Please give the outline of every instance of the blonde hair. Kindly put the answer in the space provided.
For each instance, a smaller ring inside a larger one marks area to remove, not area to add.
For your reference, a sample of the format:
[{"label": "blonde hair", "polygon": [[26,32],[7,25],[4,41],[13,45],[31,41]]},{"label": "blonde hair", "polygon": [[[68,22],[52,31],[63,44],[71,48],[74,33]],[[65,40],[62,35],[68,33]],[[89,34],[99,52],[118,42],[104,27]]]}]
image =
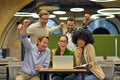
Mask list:
[{"label": "blonde hair", "polygon": [[41,10],[39,13],[39,17],[41,17],[43,15],[49,15],[49,12],[46,10]]}]

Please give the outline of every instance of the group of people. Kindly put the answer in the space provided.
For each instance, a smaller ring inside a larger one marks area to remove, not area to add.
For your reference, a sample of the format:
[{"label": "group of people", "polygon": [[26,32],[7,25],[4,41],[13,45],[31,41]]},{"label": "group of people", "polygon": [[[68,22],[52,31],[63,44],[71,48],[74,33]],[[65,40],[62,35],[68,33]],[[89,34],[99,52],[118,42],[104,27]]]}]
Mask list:
[{"label": "group of people", "polygon": [[[25,46],[26,53],[25,54],[23,64],[21,69],[22,70],[17,73],[16,80],[40,80],[39,77],[39,70],[43,68],[48,68],[50,65],[51,59],[52,56],[57,55],[63,56],[66,55],[70,55],[74,56],[76,66],[80,66],[80,65],[92,62],[91,66],[88,67],[86,72],[85,75],[85,80],[101,80],[105,78],[104,72],[102,70],[100,66],[96,63],[95,58],[95,51],[93,46],[94,40],[94,39],[91,32],[86,28],[80,28],[74,29],[75,23],[75,19],[72,17],[68,18],[65,26],[65,23],[59,23],[61,24],[57,26],[49,29],[47,24],[49,16],[49,12],[45,10],[41,10],[39,13],[39,22],[32,24],[29,27],[30,21],[29,19],[25,19],[22,24],[19,24],[18,26],[18,30],[20,33],[20,37],[24,46]],[[58,43],[58,47],[54,49],[50,50],[48,47],[49,39],[49,33],[50,33],[60,28],[65,28],[62,35],[59,38]],[[62,74],[53,74],[52,76],[52,80],[82,80],[81,78],[81,74],[76,74],[78,75],[72,74],[66,74],[60,73]],[[28,35],[30,35],[30,39],[31,41],[28,40]],[[87,22],[86,22],[87,24],[89,23]]]}]

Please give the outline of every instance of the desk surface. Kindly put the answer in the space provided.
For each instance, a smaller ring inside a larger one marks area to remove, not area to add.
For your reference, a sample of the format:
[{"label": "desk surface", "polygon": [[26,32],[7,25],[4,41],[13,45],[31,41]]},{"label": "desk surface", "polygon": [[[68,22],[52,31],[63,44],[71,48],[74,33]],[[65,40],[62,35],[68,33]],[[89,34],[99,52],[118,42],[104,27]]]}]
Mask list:
[{"label": "desk surface", "polygon": [[13,67],[21,67],[22,65],[22,63],[20,62],[0,62],[0,66]]},{"label": "desk surface", "polygon": [[55,69],[50,68],[46,69],[41,69],[40,72],[86,72],[86,69]]},{"label": "desk surface", "polygon": [[114,64],[116,65],[120,65],[120,61],[115,61]]},{"label": "desk surface", "polygon": [[[55,69],[50,68],[46,69],[42,69],[39,71],[40,73],[39,72],[40,76],[40,80],[49,80],[49,74],[52,73],[82,73],[86,72],[86,69]],[[83,73],[82,76],[82,80],[85,80],[84,75]],[[44,74],[48,74],[46,76],[46,78]]]},{"label": "desk surface", "polygon": [[0,66],[7,66],[9,64],[6,62],[0,62]]}]

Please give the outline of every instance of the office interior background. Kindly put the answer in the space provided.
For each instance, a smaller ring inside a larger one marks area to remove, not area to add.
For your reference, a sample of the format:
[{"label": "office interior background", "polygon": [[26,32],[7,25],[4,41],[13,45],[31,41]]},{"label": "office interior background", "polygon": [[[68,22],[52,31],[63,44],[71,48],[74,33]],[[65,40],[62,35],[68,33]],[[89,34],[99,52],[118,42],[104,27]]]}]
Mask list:
[{"label": "office interior background", "polygon": [[[18,32],[17,31],[17,24],[22,22],[23,19],[26,18],[26,17],[31,19],[33,23],[39,20],[37,15],[38,13],[41,9],[45,9],[49,11],[50,13],[50,18],[48,22],[50,24],[50,28],[57,25],[61,22],[65,22],[66,18],[71,16],[75,17],[76,21],[76,27],[79,27],[81,24],[84,18],[84,14],[86,13],[90,13],[92,17],[92,20],[89,26],[89,30],[94,34],[95,40],[95,44],[94,44],[96,51],[96,55],[99,56],[120,56],[120,32],[120,0],[109,0],[109,2],[105,1],[107,0],[101,0],[104,2],[91,0],[73,0],[75,1],[69,0],[16,0],[8,1],[10,0],[1,0],[0,3],[0,13],[1,16],[0,21],[0,48],[6,50],[7,54],[4,55],[11,57],[16,57],[20,59],[21,59],[22,53],[21,41],[20,41]],[[55,32],[54,31],[53,35],[58,35],[62,33],[61,30],[59,30]],[[54,12],[55,11],[62,11],[62,13],[59,12],[59,14]],[[50,44],[54,44],[52,43],[53,41],[52,40],[56,40],[57,42],[57,39],[52,39]],[[50,48],[54,48],[55,47],[50,45],[49,44]],[[73,7],[75,10],[72,11]],[[58,43],[53,43],[56,44]]]},{"label": "office interior background", "polygon": [[[50,13],[50,17],[48,23],[50,24],[49,28],[53,27],[57,25],[62,22],[66,22],[67,17],[73,16],[74,18],[75,16],[76,23],[76,27],[80,27],[81,24],[84,18],[84,14],[86,13],[90,13],[91,15],[91,21],[88,29],[92,32],[95,39],[94,47],[95,47],[96,52],[96,56],[101,56],[105,58],[109,56],[120,57],[120,0],[108,0],[110,2],[107,2],[107,0],[12,0],[0,0],[0,56],[2,56],[5,58],[11,59],[11,57],[13,61],[19,61],[23,60],[24,54],[24,49],[19,37],[19,33],[17,31],[17,27],[18,23],[20,23],[26,18],[30,18],[32,22],[33,23],[37,21],[38,21],[38,13],[41,9],[45,9],[49,11]],[[59,30],[50,35],[50,39],[49,48],[51,49],[56,47],[57,45],[58,36],[62,34],[61,30]],[[109,73],[107,77],[110,78],[107,80],[112,80],[114,79],[110,77],[113,77],[113,66],[109,68],[105,68],[105,70],[104,70],[106,73]],[[13,71],[9,71],[11,72],[15,72],[19,71],[17,69],[14,71],[15,67],[14,69],[9,69]],[[62,13],[59,12],[59,15],[58,13],[54,13],[54,11],[58,11],[62,11]],[[14,76],[16,75],[12,74],[12,78],[16,77]],[[106,69],[109,69],[108,72],[107,71]]]}]

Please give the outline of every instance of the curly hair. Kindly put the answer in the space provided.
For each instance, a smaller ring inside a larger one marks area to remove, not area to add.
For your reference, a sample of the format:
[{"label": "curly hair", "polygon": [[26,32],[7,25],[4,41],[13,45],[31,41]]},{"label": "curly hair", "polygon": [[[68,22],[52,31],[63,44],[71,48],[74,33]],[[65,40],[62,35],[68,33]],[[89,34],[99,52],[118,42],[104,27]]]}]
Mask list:
[{"label": "curly hair", "polygon": [[74,44],[77,44],[77,40],[80,39],[84,40],[86,42],[85,45],[89,43],[93,44],[94,43],[94,39],[91,32],[89,30],[80,28],[76,28],[73,32],[72,35],[72,39]]}]

